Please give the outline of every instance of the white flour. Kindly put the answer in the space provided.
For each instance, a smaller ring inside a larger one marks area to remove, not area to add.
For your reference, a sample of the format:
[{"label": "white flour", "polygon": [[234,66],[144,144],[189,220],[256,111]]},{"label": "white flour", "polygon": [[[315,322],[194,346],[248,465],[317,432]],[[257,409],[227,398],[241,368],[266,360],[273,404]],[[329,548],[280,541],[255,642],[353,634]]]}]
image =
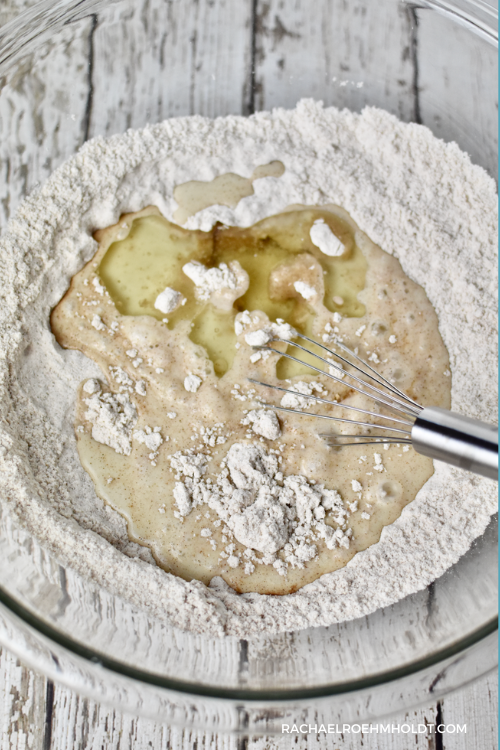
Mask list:
[{"label": "white flour", "polygon": [[92,378],[84,384],[84,391],[92,394],[84,400],[87,407],[85,418],[92,423],[92,436],[95,440],[112,448],[119,454],[130,455],[131,451],[131,444],[132,430],[137,420],[137,412],[135,406],[131,403],[127,393],[119,393],[115,395],[108,393],[102,393],[99,382]]},{"label": "white flour", "polygon": [[[453,408],[474,417],[496,421],[496,195],[493,181],[453,144],[446,145],[421,126],[403,124],[384,112],[368,108],[361,115],[324,108],[307,99],[294,110],[212,120],[197,117],[176,119],[138,131],[89,142],[22,205],[0,243],[2,298],[0,309],[0,494],[11,514],[61,560],[154,615],[197,633],[244,635],[317,626],[365,615],[424,587],[454,563],[485,528],[495,508],[496,484],[445,465],[436,465],[436,472],[394,524],[384,529],[379,543],[356,555],[347,566],[287,596],[237,595],[218,579],[210,588],[178,579],[155,567],[149,551],[129,541],[123,520],[96,498],[91,481],[79,464],[73,431],[75,393],[82,380],[103,377],[95,365],[78,352],[61,350],[50,333],[49,314],[69,285],[70,278],[97,249],[91,232],[117,222],[120,215],[155,203],[170,221],[177,207],[173,194],[175,185],[194,179],[207,181],[230,171],[249,177],[258,165],[279,159],[285,166],[284,176],[254,179],[254,194],[242,199],[236,207],[208,207],[186,221],[189,228],[209,229],[216,220],[244,227],[291,204],[337,204],[345,208],[371,239],[399,258],[406,273],[424,287],[439,316],[440,331],[451,358]],[[126,415],[126,404],[110,404],[96,391],[88,395],[100,430],[123,428],[125,451],[133,426],[133,414]],[[187,512],[194,500],[180,480],[177,501],[180,513]],[[138,393],[146,386],[127,377],[124,387]],[[117,382],[123,381],[122,372],[112,373]],[[244,520],[238,533],[246,534]]]},{"label": "white flour", "polygon": [[242,421],[242,424],[251,425],[252,431],[256,434],[271,440],[277,440],[281,435],[281,429],[279,421],[275,413],[264,409],[258,410],[250,410]]},{"label": "white flour", "polygon": [[317,394],[321,397],[325,390],[322,384],[314,381],[308,382],[299,381],[289,387],[288,391],[294,391],[285,394],[280,401],[282,407],[294,409],[306,409],[315,405],[315,399],[307,398],[307,396],[311,396]]},{"label": "white flour", "polygon": [[167,287],[164,291],[159,294],[154,304],[155,308],[166,314],[173,312],[182,304],[185,299],[181,293],[169,287]]},{"label": "white flour", "polygon": [[249,284],[249,276],[237,261],[231,261],[229,268],[226,263],[221,263],[219,267],[208,268],[198,261],[192,261],[183,266],[183,272],[195,283],[195,292],[197,299],[206,301],[210,299],[212,304],[221,309],[231,310],[235,300],[247,291]]},{"label": "white flour", "polygon": [[[280,470],[281,457],[259,446],[234,443],[228,452],[215,483],[204,478],[207,458],[202,452],[175,453],[170,459],[178,480],[174,492],[180,515],[185,516],[201,504],[207,504],[227,526],[230,533],[247,548],[243,554],[248,562],[273,565],[280,575],[286,575],[288,565],[303,569],[304,563],[316,557],[317,549],[314,542],[323,538],[331,551],[338,546],[348,548],[352,532],[347,523],[350,512],[344,505],[338,492],[310,482],[303,476],[284,476]],[[230,543],[221,556],[232,558],[231,567],[236,567],[243,561],[235,552],[235,545]],[[324,522],[326,512],[330,512],[332,519],[340,526],[336,530]],[[284,550],[284,562],[275,556],[279,550]],[[256,557],[254,551],[262,552],[263,558]]]},{"label": "white flour", "polygon": [[315,288],[302,281],[297,281],[293,284],[295,289],[305,300],[309,300],[316,296],[317,293]]},{"label": "white flour", "polygon": [[345,249],[342,243],[333,233],[323,219],[317,219],[314,223],[310,231],[310,236],[311,240],[325,255],[333,257],[342,255]]},{"label": "white flour", "polygon": [[237,284],[237,278],[235,273],[228,268],[227,264],[221,263],[218,268],[208,268],[198,261],[193,261],[183,266],[183,272],[194,282],[196,296],[201,300],[208,300],[213,291],[220,291],[225,288],[230,289],[235,289]]}]

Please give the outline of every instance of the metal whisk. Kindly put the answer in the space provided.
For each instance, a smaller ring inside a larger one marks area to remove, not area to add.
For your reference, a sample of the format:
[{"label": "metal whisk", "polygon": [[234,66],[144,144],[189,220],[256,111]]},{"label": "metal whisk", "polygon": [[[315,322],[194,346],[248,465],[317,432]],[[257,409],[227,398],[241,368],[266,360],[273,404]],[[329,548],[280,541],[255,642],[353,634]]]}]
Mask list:
[{"label": "metal whisk", "polygon": [[[337,340],[334,345],[343,352],[344,356],[305,335],[297,333],[297,338],[326,352],[329,359],[294,341],[278,338],[272,340],[293,346],[318,360],[318,367],[268,345],[253,348],[273,352],[311,369],[373,400],[378,406],[377,412],[338,402],[313,394],[304,396],[307,400],[311,399],[332,406],[353,411],[376,419],[377,423],[308,412],[292,408],[265,403],[268,408],[369,428],[362,434],[321,434],[333,447],[385,443],[410,444],[418,453],[462,468],[498,481],[498,428],[438,407],[423,407],[385,378],[354,352]],[[297,396],[302,396],[297,391],[248,378],[253,383]],[[332,357],[355,371],[348,371],[336,365]],[[390,415],[380,413],[380,406],[390,411]],[[339,375],[332,374],[331,367],[339,369]],[[346,384],[345,377],[350,379]]]}]

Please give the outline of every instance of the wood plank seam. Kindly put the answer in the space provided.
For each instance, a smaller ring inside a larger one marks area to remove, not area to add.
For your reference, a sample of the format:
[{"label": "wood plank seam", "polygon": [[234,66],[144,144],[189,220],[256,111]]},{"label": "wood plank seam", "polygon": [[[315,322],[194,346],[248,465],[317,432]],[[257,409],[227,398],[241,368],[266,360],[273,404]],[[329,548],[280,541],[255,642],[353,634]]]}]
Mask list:
[{"label": "wood plank seam", "polygon": [[88,38],[88,90],[86,103],[85,107],[83,129],[83,142],[86,142],[89,138],[92,111],[94,91],[94,83],[93,79],[94,71],[94,40],[95,34],[98,24],[98,18],[97,14],[92,14],[91,19],[91,25]]},{"label": "wood plank seam", "polygon": [[249,115],[255,113],[255,95],[256,77],[257,31],[257,24],[258,0],[252,0],[251,9],[251,28],[250,32],[251,36],[250,47],[250,62],[248,76],[248,86],[249,90],[247,106],[243,108],[243,114]]},{"label": "wood plank seam", "polygon": [[438,726],[443,723],[442,706],[441,700],[437,702],[436,710],[435,723],[434,734],[435,750],[444,750],[443,736],[444,735],[437,731]]},{"label": "wood plank seam", "polygon": [[50,750],[52,743],[52,731],[53,727],[52,723],[53,719],[54,697],[54,683],[47,678],[45,702],[45,720],[43,740],[43,745],[42,743],[43,750]]},{"label": "wood plank seam", "polygon": [[417,11],[415,6],[407,6],[406,11],[409,22],[409,52],[411,61],[413,68],[413,76],[412,87],[414,110],[414,122],[421,124],[420,102],[419,79],[418,41],[418,18]]}]

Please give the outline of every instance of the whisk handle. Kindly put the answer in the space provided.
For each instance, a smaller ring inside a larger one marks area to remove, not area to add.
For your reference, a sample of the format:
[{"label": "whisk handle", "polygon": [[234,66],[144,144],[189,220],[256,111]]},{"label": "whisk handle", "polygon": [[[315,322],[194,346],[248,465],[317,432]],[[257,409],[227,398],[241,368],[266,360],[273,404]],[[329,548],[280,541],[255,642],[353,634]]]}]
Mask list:
[{"label": "whisk handle", "polygon": [[498,481],[498,428],[438,407],[426,407],[421,411],[414,424],[411,433],[412,445],[418,453],[459,467]]}]

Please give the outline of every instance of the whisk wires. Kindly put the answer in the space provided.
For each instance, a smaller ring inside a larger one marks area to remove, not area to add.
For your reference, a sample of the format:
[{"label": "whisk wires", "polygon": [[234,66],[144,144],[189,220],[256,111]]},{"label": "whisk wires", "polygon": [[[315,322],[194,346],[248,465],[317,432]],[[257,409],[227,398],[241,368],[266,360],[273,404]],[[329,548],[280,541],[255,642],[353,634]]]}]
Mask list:
[{"label": "whisk wires", "polygon": [[[328,367],[315,366],[287,352],[282,352],[270,346],[255,346],[256,349],[270,351],[289,359],[333,380],[372,400],[377,404],[391,411],[390,415],[335,401],[313,394],[302,394],[296,390],[266,383],[250,378],[250,382],[305,399],[352,411],[390,423],[382,424],[310,412],[281,405],[263,404],[264,406],[282,411],[389,432],[397,435],[381,434],[320,434],[323,438],[336,445],[362,445],[376,443],[402,443],[411,444],[411,429],[416,418],[423,407],[398,388],[354,352],[341,342],[335,340],[335,345],[348,356],[344,356],[303,334],[297,333],[296,337],[326,352],[330,359],[326,358],[297,342],[281,338],[274,338],[273,341],[286,344],[300,350],[313,357]],[[353,369],[355,373],[332,361],[332,356],[348,367]],[[340,371],[337,376],[332,373],[332,369]],[[395,424],[403,426],[396,428]]]}]

